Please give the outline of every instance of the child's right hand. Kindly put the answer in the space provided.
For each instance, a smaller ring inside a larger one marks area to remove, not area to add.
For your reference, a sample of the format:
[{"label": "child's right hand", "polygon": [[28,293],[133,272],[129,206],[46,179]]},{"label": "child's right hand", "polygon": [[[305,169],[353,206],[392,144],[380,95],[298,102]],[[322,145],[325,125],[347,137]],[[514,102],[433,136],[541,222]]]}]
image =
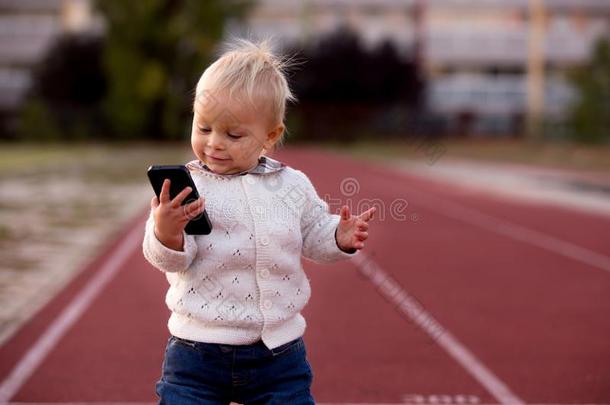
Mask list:
[{"label": "child's right hand", "polygon": [[184,200],[192,191],[190,187],[186,187],[171,201],[169,195],[170,183],[170,179],[165,179],[163,183],[159,199],[155,196],[151,199],[151,206],[155,223],[155,235],[162,244],[171,249],[179,251],[183,251],[183,231],[189,221],[199,215],[204,209],[204,200],[202,196],[197,200],[183,206],[181,205]]}]

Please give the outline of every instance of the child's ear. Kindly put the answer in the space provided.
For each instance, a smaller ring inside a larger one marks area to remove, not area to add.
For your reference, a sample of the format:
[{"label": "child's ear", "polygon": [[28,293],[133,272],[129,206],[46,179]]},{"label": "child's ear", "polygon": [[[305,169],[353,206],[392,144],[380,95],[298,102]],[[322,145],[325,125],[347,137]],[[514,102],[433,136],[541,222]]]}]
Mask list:
[{"label": "child's ear", "polygon": [[283,124],[280,124],[274,129],[267,134],[267,139],[265,142],[264,146],[266,150],[271,150],[273,147],[281,137],[285,129]]}]

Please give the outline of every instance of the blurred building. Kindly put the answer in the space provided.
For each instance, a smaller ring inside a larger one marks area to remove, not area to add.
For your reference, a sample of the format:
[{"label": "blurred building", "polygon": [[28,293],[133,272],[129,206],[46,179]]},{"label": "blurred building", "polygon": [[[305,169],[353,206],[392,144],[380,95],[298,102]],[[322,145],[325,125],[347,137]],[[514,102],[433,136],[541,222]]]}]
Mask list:
[{"label": "blurred building", "polygon": [[[425,37],[423,48],[423,56],[429,82],[428,92],[430,107],[454,119],[454,124],[461,127],[468,126],[475,132],[500,132],[513,133],[521,129],[527,106],[527,85],[528,39],[531,27],[528,0],[430,0],[423,13]],[[571,67],[580,65],[588,60],[596,40],[609,34],[610,0],[546,0],[543,21],[544,36],[541,46],[541,58],[545,67],[545,77],[542,86],[544,116],[548,122],[561,122],[574,96],[573,92],[566,79],[566,73]]]},{"label": "blurred building", "polygon": [[62,33],[83,33],[100,32],[102,28],[102,20],[93,14],[91,0],[0,0],[0,113],[7,114],[15,110],[21,103],[31,83],[31,73],[32,67],[39,63],[45,56],[48,50]]},{"label": "blurred building", "polygon": [[[252,33],[256,36],[272,35],[288,44],[307,44],[342,27],[347,27],[359,33],[365,45],[371,47],[386,39],[392,40],[402,55],[416,57],[426,79],[426,105],[431,114],[441,119],[451,131],[477,133],[515,133],[521,131],[528,106],[527,70],[529,37],[531,22],[529,7],[532,0],[257,0],[245,26],[236,23],[228,25],[228,31],[240,34]],[[57,37],[65,32],[88,33],[103,33],[103,21],[92,9],[93,0],[0,0],[0,115],[18,108],[31,82],[31,68],[40,62]],[[599,38],[610,34],[610,0],[544,0],[542,57],[545,67],[542,93],[544,115],[548,121],[560,121],[574,96],[565,74],[571,67],[581,65],[589,58],[593,44]]]},{"label": "blurred building", "polygon": [[[459,132],[484,133],[515,133],[522,130],[527,107],[527,80],[528,44],[531,25],[530,0],[260,0],[249,18],[248,31],[257,36],[273,35],[287,42],[307,43],[342,26],[347,26],[360,34],[366,44],[372,45],[384,39],[391,39],[404,54],[416,55],[426,78],[426,104],[431,113],[444,118],[448,127]],[[565,77],[568,68],[583,64],[589,57],[596,39],[610,34],[610,0],[545,0],[544,4],[542,58],[545,68],[544,80],[541,84],[544,103],[544,116],[550,122],[560,122],[575,95]]]},{"label": "blurred building", "polygon": [[257,5],[248,17],[248,28],[240,33],[249,31],[258,36],[264,36],[271,35],[289,43],[291,42],[303,44],[313,41],[318,37],[332,33],[339,27],[348,27],[359,33],[365,45],[373,46],[380,41],[389,38],[404,52],[408,52],[414,41],[412,0],[258,0]]}]

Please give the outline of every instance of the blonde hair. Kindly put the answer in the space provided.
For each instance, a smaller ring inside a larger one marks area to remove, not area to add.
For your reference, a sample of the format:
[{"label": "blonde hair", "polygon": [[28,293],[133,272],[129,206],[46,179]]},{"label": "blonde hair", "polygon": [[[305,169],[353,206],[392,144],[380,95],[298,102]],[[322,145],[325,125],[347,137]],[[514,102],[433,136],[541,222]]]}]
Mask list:
[{"label": "blonde hair", "polygon": [[[271,39],[267,39],[257,42],[239,38],[234,38],[225,43],[221,56],[205,70],[198,81],[196,89],[195,100],[204,95],[204,91],[222,92],[232,99],[245,97],[252,107],[259,108],[263,107],[264,111],[269,112],[271,125],[283,124],[285,115],[287,101],[294,102],[296,98],[290,89],[286,77],[286,70],[291,64],[290,58],[283,58],[275,54],[272,49]],[[202,88],[205,82],[206,88]]]}]

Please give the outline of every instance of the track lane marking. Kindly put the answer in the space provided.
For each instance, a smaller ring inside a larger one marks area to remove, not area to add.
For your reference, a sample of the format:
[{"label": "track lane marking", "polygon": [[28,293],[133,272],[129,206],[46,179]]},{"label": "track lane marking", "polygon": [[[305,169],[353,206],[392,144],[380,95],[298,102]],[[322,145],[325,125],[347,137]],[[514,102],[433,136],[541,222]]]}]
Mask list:
[{"label": "track lane marking", "polygon": [[0,386],[0,404],[6,403],[18,392],[70,328],[72,327],[112,279],[127,259],[141,242],[143,232],[142,227],[136,225],[110,254],[110,256],[86,285],[52,322],[16,365]]},{"label": "track lane marking", "polygon": [[[438,214],[493,232],[521,242],[535,246],[559,255],[599,269],[610,273],[610,257],[572,243],[539,231],[534,230],[518,224],[486,214],[482,212],[448,200],[436,197],[430,193],[421,191],[408,186],[401,188],[408,194],[415,195],[421,204],[427,209]],[[396,188],[396,184],[392,182],[393,188]],[[379,181],[387,180],[382,177]]]},{"label": "track lane marking", "polygon": [[510,405],[522,405],[526,403],[520,398],[502,381],[456,338],[445,328],[407,292],[377,263],[368,255],[361,251],[355,257],[350,260],[358,269],[362,273],[377,287],[377,291],[393,304],[397,309],[408,317],[427,334],[447,353],[500,403]]}]

